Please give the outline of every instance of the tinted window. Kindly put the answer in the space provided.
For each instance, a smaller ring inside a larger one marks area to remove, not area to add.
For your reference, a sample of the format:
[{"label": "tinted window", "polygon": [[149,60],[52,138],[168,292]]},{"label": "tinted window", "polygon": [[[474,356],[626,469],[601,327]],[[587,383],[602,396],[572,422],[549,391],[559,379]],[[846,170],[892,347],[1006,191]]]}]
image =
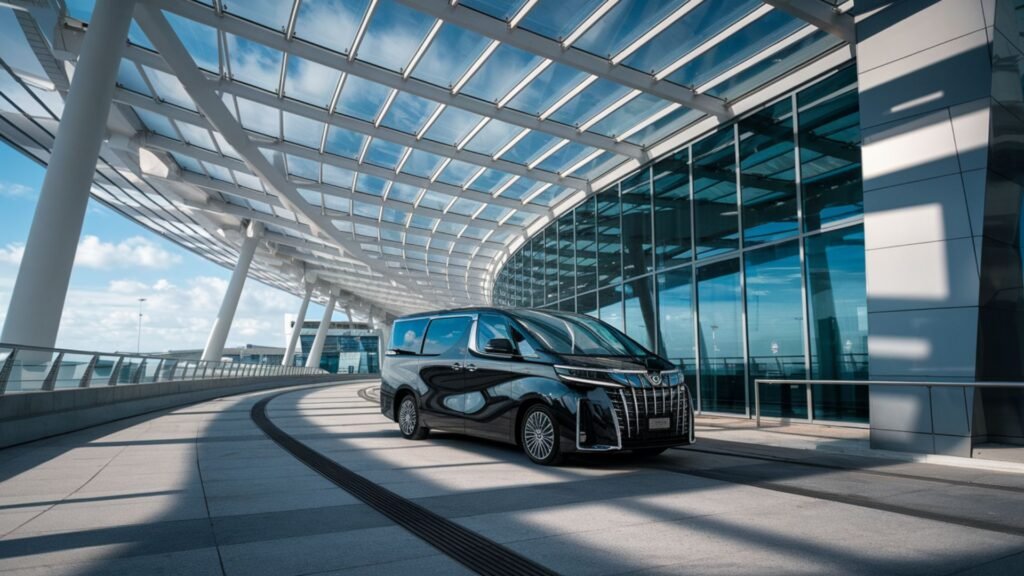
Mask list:
[{"label": "tinted window", "polygon": [[429,319],[423,318],[422,319],[400,320],[395,322],[392,332],[392,340],[389,348],[395,351],[414,354],[418,354],[422,343],[424,333]]},{"label": "tinted window", "polygon": [[513,343],[514,341],[510,334],[508,321],[505,317],[491,314],[484,314],[479,316],[476,334],[476,350],[481,351],[485,351],[488,342],[493,339],[506,339]]},{"label": "tinted window", "polygon": [[472,318],[464,316],[459,317],[443,318],[436,319],[431,322],[428,329],[423,349],[423,354],[430,355],[435,355],[443,353],[462,340],[470,325]]},{"label": "tinted window", "polygon": [[647,351],[624,335],[606,324],[586,316],[571,314],[553,314],[545,312],[523,310],[516,313],[519,319],[530,333],[548,350],[559,354],[578,355],[643,357],[649,355]]}]

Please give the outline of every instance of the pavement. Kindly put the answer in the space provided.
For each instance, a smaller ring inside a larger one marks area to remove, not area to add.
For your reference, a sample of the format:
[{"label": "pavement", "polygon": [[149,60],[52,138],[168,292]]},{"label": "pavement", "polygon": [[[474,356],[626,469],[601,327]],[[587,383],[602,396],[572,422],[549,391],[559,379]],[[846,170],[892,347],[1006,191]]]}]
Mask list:
[{"label": "pavement", "polygon": [[[556,573],[572,574],[1024,574],[1024,473],[940,465],[853,453],[772,445],[730,434],[728,422],[699,421],[698,444],[647,461],[626,455],[578,457],[559,469],[535,466],[515,447],[437,432],[420,442],[406,441],[366,396],[373,382],[290,389],[269,402],[267,414],[276,426],[311,449],[366,480]],[[307,466],[263,434],[250,417],[251,407],[273,391],[230,397],[131,419],[0,451],[0,574],[227,574],[231,575],[394,574],[467,574],[462,565]]]}]

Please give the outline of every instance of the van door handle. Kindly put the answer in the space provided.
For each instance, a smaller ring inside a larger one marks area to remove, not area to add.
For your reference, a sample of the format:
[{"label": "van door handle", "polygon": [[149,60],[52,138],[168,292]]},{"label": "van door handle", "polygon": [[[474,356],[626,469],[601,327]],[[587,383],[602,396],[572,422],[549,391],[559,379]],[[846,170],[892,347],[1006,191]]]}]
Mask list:
[{"label": "van door handle", "polygon": [[474,372],[478,369],[477,368],[474,364],[467,364],[464,369],[468,372]]},{"label": "van door handle", "polygon": [[458,372],[463,370],[463,366],[460,362],[455,362],[452,366],[453,370]]}]

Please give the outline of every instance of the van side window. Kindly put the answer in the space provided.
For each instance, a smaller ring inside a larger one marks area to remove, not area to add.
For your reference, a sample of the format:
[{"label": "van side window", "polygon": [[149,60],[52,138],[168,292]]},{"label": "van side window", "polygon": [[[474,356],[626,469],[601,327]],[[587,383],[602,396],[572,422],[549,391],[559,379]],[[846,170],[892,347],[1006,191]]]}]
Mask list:
[{"label": "van side window", "polygon": [[423,350],[423,355],[437,355],[443,353],[453,346],[461,342],[466,334],[472,322],[472,318],[465,316],[444,318],[435,318],[428,327]]},{"label": "van side window", "polygon": [[400,320],[395,322],[392,331],[392,336],[389,350],[393,350],[399,353],[410,354],[419,354],[425,331],[429,319],[425,318],[420,319]]},{"label": "van side window", "polygon": [[516,345],[511,335],[508,319],[503,316],[492,314],[481,314],[478,318],[475,347],[478,352],[486,352],[487,344],[494,339],[506,339]]}]

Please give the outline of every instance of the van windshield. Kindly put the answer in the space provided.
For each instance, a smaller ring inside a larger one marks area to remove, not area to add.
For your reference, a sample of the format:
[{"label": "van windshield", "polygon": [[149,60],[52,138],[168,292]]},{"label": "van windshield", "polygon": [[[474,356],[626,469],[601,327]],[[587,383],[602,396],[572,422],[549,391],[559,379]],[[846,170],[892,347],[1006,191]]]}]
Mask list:
[{"label": "van windshield", "polygon": [[516,310],[515,316],[531,334],[549,351],[557,354],[591,356],[622,356],[638,358],[646,357],[653,354],[617,330],[598,320],[582,315],[530,310]]}]

